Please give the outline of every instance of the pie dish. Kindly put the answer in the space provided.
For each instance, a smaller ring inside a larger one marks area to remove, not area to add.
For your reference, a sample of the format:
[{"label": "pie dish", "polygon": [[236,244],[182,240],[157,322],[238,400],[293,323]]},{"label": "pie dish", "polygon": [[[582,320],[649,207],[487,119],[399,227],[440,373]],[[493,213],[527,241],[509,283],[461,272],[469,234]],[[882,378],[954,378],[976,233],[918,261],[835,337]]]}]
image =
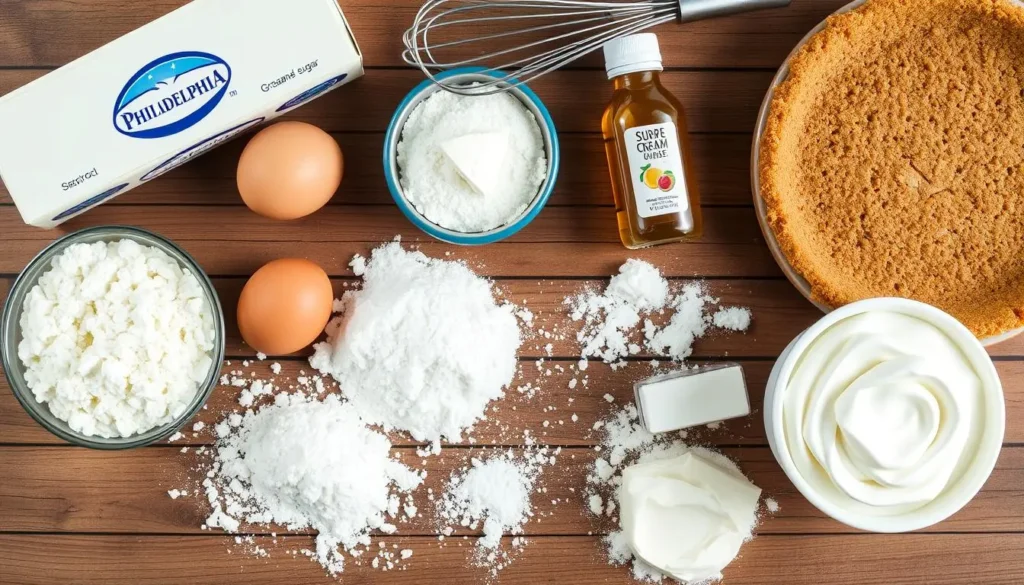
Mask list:
[{"label": "pie dish", "polygon": [[778,76],[762,110],[753,156],[754,191],[769,242],[777,245],[777,257],[790,277],[824,310],[869,297],[901,296],[927,302],[955,315],[979,337],[997,340],[1024,326],[1024,114],[1024,7],[1010,0],[869,0],[855,3],[828,19],[796,49]]}]

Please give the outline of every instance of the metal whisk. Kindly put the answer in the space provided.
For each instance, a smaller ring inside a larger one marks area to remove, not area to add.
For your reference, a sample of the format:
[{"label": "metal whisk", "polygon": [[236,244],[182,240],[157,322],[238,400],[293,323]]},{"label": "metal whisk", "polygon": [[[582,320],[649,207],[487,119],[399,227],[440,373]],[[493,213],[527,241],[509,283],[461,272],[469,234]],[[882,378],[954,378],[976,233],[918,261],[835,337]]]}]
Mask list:
[{"label": "metal whisk", "polygon": [[[686,22],[758,9],[787,6],[791,0],[658,0],[636,1],[546,0],[428,0],[418,12],[412,25],[405,33],[403,58],[406,63],[417,66],[432,80],[446,90],[465,95],[500,93],[515,85],[528,82],[578,59],[597,49],[610,40],[675,20]],[[507,74],[470,87],[461,86],[438,79],[435,74],[446,69],[479,64],[489,72],[509,70]]]}]

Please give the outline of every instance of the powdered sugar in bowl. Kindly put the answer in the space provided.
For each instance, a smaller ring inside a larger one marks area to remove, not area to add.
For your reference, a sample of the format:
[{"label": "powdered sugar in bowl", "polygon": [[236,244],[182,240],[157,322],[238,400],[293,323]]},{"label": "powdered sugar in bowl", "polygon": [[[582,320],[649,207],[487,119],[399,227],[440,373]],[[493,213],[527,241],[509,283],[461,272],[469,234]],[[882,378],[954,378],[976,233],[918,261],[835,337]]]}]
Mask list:
[{"label": "powdered sugar in bowl", "polygon": [[51,433],[73,444],[98,449],[124,449],[153,443],[172,435],[201,408],[216,385],[224,355],[225,331],[223,312],[213,285],[190,255],[165,238],[142,229],[118,226],[88,228],[60,238],[35,257],[16,280],[4,306],[2,318],[2,363],[11,390],[28,414]]},{"label": "powdered sugar in bowl", "polygon": [[[429,80],[415,87],[398,107],[386,134],[383,157],[386,181],[396,203],[407,218],[423,231],[445,242],[466,245],[487,244],[507,238],[522,229],[538,215],[552,192],[559,169],[559,142],[553,121],[540,99],[524,85],[510,86],[504,94],[464,96],[446,92]],[[480,68],[459,68],[435,76],[467,87],[505,74]]]}]

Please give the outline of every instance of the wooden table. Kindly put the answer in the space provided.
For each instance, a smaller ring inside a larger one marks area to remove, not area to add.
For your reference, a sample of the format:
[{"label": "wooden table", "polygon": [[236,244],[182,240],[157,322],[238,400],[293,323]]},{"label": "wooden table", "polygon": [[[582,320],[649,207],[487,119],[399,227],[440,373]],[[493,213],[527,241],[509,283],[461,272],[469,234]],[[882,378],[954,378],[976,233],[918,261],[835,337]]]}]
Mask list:
[{"label": "wooden table", "polygon": [[[97,224],[135,224],[171,237],[193,254],[215,281],[230,314],[245,277],[263,263],[277,257],[304,256],[321,264],[340,286],[353,277],[346,267],[349,258],[399,234],[432,256],[450,252],[492,277],[515,299],[557,321],[562,297],[590,282],[600,284],[630,255],[654,262],[676,281],[702,276],[725,303],[752,307],[756,323],[748,335],[720,335],[697,344],[695,358],[742,361],[757,414],[708,435],[782,506],[725,573],[728,584],[1024,583],[1024,337],[992,348],[1008,396],[1006,445],[992,478],[970,505],[946,522],[914,535],[866,535],[823,517],[788,482],[767,448],[760,416],[763,387],[774,359],[794,336],[820,316],[782,276],[763,243],[751,205],[748,162],[754,116],[775,69],[803,33],[846,0],[794,0],[791,8],[660,29],[667,85],[688,107],[708,231],[702,242],[629,253],[618,244],[598,121],[609,92],[598,55],[534,83],[559,127],[563,146],[562,174],[549,205],[532,225],[507,242],[476,249],[450,247],[428,239],[401,216],[386,192],[379,161],[384,127],[402,97],[422,76],[401,65],[400,38],[419,0],[393,0],[385,10],[372,0],[344,0],[344,8],[366,57],[367,76],[289,115],[319,125],[336,135],[347,157],[347,175],[333,204],[306,220],[284,224],[259,218],[240,204],[232,174],[242,143],[237,141],[49,232],[23,225],[5,190],[0,192],[0,298],[33,255],[59,234]],[[167,497],[196,464],[194,448],[180,454],[181,446],[210,444],[206,431],[178,443],[119,453],[97,452],[63,445],[24,414],[6,387],[0,389],[0,584],[240,584],[331,583],[318,565],[283,550],[309,547],[309,534],[258,534],[257,541],[271,550],[270,559],[252,558],[234,547],[231,535],[200,530],[206,511],[196,499]],[[499,576],[502,583],[629,583],[627,571],[607,565],[600,540],[614,525],[587,516],[580,495],[595,440],[590,426],[610,410],[602,396],[610,392],[620,404],[631,397],[631,381],[649,371],[643,363],[618,371],[594,364],[586,391],[567,389],[568,376],[556,372],[533,401],[512,395],[475,435],[481,444],[497,440],[497,424],[546,431],[545,442],[565,447],[558,467],[547,469],[548,497],[534,499],[543,519],[528,524],[529,544],[519,559]],[[7,92],[179,6],[184,0],[0,0],[0,95]],[[452,539],[441,549],[429,512],[386,541],[415,550],[407,570],[387,573],[351,564],[340,580],[345,583],[476,583],[485,575],[467,562],[472,540]],[[465,453],[461,445],[427,461],[429,487],[437,491]],[[235,391],[220,387],[199,419],[209,424],[234,405]],[[571,342],[557,342],[554,362],[572,363],[578,350]],[[234,361],[249,356],[231,323],[228,353]],[[523,347],[524,371],[541,353],[533,341]],[[301,355],[280,361],[292,375],[305,365]],[[407,456],[412,456],[408,440],[394,437]],[[543,430],[542,421],[560,418],[566,422]],[[267,375],[267,362],[251,366]],[[417,499],[429,511],[422,490]]]}]

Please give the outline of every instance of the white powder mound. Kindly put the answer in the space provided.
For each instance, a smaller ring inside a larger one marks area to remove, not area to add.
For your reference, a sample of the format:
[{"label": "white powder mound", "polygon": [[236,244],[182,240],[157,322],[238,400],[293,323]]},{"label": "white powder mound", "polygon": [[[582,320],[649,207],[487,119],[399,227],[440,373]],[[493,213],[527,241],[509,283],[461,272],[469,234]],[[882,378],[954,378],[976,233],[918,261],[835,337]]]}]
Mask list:
[{"label": "white powder mound", "polygon": [[[468,233],[486,231],[505,225],[520,216],[537,195],[547,173],[547,163],[543,138],[536,118],[512,95],[507,93],[484,96],[463,96],[448,92],[436,92],[414,108],[405,125],[396,151],[402,187],[406,198],[429,220],[451,230]],[[507,153],[498,164],[500,177],[495,182],[495,190],[484,195],[476,192],[444,154],[441,145],[450,140],[473,134],[498,133],[507,137]]]},{"label": "white powder mound", "polygon": [[583,328],[576,336],[582,347],[581,354],[582,358],[597,357],[610,363],[630,354],[628,332],[639,324],[642,314],[663,309],[668,299],[669,291],[668,283],[654,266],[642,261],[631,259],[621,266],[618,274],[613,277],[602,295],[593,290],[565,299],[571,310],[571,318],[575,321],[583,321]]},{"label": "white powder mound", "polygon": [[197,278],[163,251],[128,240],[71,245],[52,261],[52,266],[27,294],[20,319],[23,339],[18,346],[18,355],[25,368],[25,379],[37,402],[48,403],[51,413],[85,436],[128,437],[168,423],[184,413],[211,371],[215,336],[214,313]]},{"label": "white powder mound", "polygon": [[532,514],[530,497],[540,468],[533,459],[517,459],[510,451],[482,460],[473,458],[469,470],[453,473],[439,507],[442,522],[449,526],[455,524],[475,529],[481,522],[483,536],[476,542],[479,547],[490,549],[498,547],[503,533],[521,534],[523,526]]},{"label": "white powder mound", "polygon": [[700,284],[690,283],[685,286],[680,294],[673,299],[672,306],[675,312],[666,326],[658,330],[650,329],[653,333],[649,335],[645,332],[648,348],[654,353],[668,357],[676,361],[682,361],[691,355],[694,342],[705,335],[710,320],[705,312],[706,305],[714,301],[704,293]]},{"label": "white powder mound", "polygon": [[713,321],[715,327],[737,331],[745,331],[749,328],[752,317],[750,309],[739,307],[728,307],[721,309],[714,314]]},{"label": "white powder mound", "polygon": [[421,253],[405,251],[398,243],[390,243],[375,249],[365,268],[363,289],[346,292],[342,299],[343,313],[327,326],[328,341],[316,344],[310,364],[321,372],[333,376],[360,416],[368,423],[410,433],[416,440],[437,442],[442,437],[458,442],[463,432],[482,417],[489,401],[500,398],[516,372],[516,354],[521,342],[514,306],[496,304],[491,283],[475,274],[462,263],[429,258]]},{"label": "white powder mound", "polygon": [[390,441],[383,435],[368,429],[351,406],[342,403],[336,395],[329,395],[321,403],[299,395],[278,394],[273,404],[256,411],[248,411],[237,426],[230,426],[227,435],[218,442],[214,465],[203,485],[213,509],[206,525],[236,532],[243,521],[253,524],[282,524],[293,530],[312,528],[318,531],[315,557],[331,574],[343,570],[343,559],[339,546],[349,551],[370,544],[370,530],[395,531],[385,516],[397,514],[398,500],[393,491],[410,491],[422,482],[420,475],[390,457]]},{"label": "white powder mound", "polygon": [[605,296],[611,299],[618,300],[635,308],[639,311],[655,311],[664,308],[669,299],[669,285],[657,268],[646,262],[634,259],[629,259],[619,269],[619,274],[612,278],[605,292]]},{"label": "white powder mound", "polygon": [[[631,337],[642,321],[646,348],[652,353],[680,362],[691,355],[694,342],[704,336],[712,325],[739,331],[746,330],[737,326],[739,317],[734,309],[720,309],[721,324],[717,324],[707,312],[709,306],[716,305],[718,300],[708,295],[702,283],[687,283],[675,297],[670,292],[669,283],[653,265],[631,258],[619,270],[602,293],[588,291],[565,299],[572,320],[582,323],[577,335],[582,358],[599,358],[615,367],[621,366],[623,358],[639,354],[643,348],[637,343],[631,342]],[[669,322],[662,327],[657,326],[650,316],[671,311]],[[749,309],[737,309],[746,313],[749,326]]]}]

